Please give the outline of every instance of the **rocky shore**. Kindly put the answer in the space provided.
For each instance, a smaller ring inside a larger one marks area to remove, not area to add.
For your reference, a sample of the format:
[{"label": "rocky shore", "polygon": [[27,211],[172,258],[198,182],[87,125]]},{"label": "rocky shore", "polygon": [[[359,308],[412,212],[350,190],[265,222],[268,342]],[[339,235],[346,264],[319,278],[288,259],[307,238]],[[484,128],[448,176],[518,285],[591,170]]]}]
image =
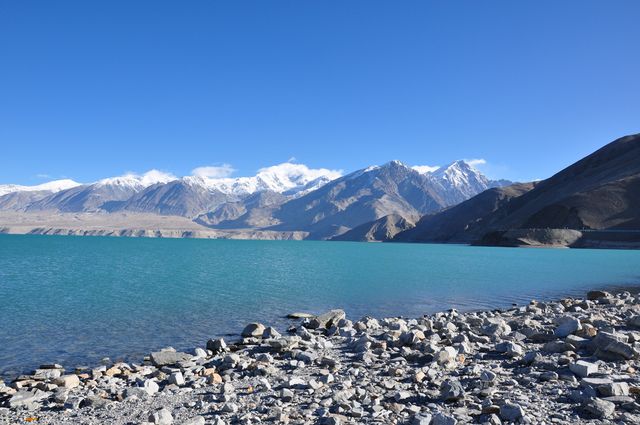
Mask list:
[{"label": "rocky shore", "polygon": [[314,424],[379,423],[389,424],[442,425],[466,423],[501,424],[601,423],[640,424],[640,298],[627,292],[615,295],[593,290],[583,299],[564,299],[557,302],[535,302],[509,310],[462,313],[450,311],[415,319],[400,318],[348,320],[342,310],[334,310],[317,317],[293,313],[291,328],[280,331],[254,322],[242,331],[242,339],[232,343],[217,338],[188,354],[169,349],[151,353],[141,364],[114,363],[87,370],[66,371],[58,364],[43,365],[32,374],[0,385],[0,423],[79,424],[246,424],[269,423]]}]

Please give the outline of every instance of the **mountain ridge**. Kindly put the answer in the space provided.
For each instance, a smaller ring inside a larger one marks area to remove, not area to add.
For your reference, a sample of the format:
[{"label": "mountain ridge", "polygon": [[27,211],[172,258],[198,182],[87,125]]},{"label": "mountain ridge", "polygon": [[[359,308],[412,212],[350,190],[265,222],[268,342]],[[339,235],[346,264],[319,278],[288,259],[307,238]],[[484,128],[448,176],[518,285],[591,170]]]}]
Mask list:
[{"label": "mountain ridge", "polygon": [[[432,242],[461,242],[494,245],[529,245],[564,244],[574,246],[590,246],[591,231],[597,231],[599,245],[606,244],[606,231],[640,230],[640,134],[635,134],[619,138],[574,163],[545,180],[529,184],[529,188],[512,186],[502,189],[505,197],[492,208],[487,201],[491,191],[484,192],[452,208],[431,216],[424,216],[414,228],[400,233],[393,238],[397,241]],[[557,229],[556,233],[540,231],[542,229]],[[627,238],[624,243],[635,243]]]},{"label": "mountain ridge", "polygon": [[[455,161],[442,167],[421,172],[394,159],[382,165],[370,166],[345,175],[340,172],[324,168],[311,169],[301,164],[286,163],[260,169],[254,177],[215,178],[204,175],[187,176],[180,178],[154,170],[141,175],[130,173],[122,176],[103,179],[91,184],[79,185],[54,192],[33,191],[28,195],[19,190],[0,197],[0,209],[29,212],[100,213],[131,212],[181,216],[213,229],[257,229],[280,232],[304,231],[314,239],[327,239],[337,236],[365,223],[387,216],[398,216],[397,223],[413,223],[420,217],[461,202],[478,193],[500,183],[492,181],[464,161]],[[389,226],[397,228],[389,221]]]}]

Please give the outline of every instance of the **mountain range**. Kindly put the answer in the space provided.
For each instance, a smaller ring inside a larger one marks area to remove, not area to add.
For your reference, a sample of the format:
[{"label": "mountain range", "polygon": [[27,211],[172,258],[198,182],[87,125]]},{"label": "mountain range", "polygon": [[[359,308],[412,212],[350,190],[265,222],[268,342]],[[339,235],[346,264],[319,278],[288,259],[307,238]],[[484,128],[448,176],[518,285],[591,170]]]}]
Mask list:
[{"label": "mountain range", "polygon": [[406,242],[459,242],[489,245],[543,245],[556,244],[572,246],[613,246],[626,247],[640,243],[640,135],[632,135],[618,139],[545,180],[537,182],[490,189],[457,205],[434,214],[424,215],[412,229],[398,233],[392,240]]},{"label": "mountain range", "polygon": [[188,176],[180,178],[154,171],[138,176],[133,174],[105,179],[88,185],[65,180],[32,187],[10,185],[0,186],[0,210],[17,212],[90,213],[108,214],[117,212],[140,213],[185,217],[201,225],[214,229],[254,229],[284,232],[306,232],[309,239],[329,239],[345,233],[365,223],[391,215],[412,224],[425,215],[459,203],[489,188],[504,186],[510,182],[490,180],[466,162],[460,160],[434,170],[425,170],[420,167],[411,167],[394,160],[379,166],[372,166],[343,176],[338,171],[326,169],[311,169],[301,164],[285,163],[261,169],[255,176],[234,178],[211,178],[204,176]]},{"label": "mountain range", "polygon": [[[89,185],[63,180],[32,187],[13,185],[0,186],[0,232],[12,231],[6,221],[12,219],[16,232],[77,233],[76,228],[44,226],[40,223],[58,223],[50,217],[72,217],[72,224],[81,218],[87,222],[104,221],[110,223],[108,234],[175,235],[184,227],[183,236],[204,235],[280,239],[315,239],[319,240],[466,243],[481,245],[607,247],[640,247],[640,135],[631,135],[616,140],[545,180],[526,183],[490,180],[467,162],[460,160],[438,168],[409,166],[395,160],[346,174],[330,169],[310,169],[302,164],[286,163],[262,169],[253,177],[219,178],[196,175],[179,178],[153,170],[140,176],[134,174],[104,179]],[[120,229],[115,222],[168,223],[170,229],[159,230],[151,228]],[[91,232],[100,232],[99,226],[92,225]]]}]

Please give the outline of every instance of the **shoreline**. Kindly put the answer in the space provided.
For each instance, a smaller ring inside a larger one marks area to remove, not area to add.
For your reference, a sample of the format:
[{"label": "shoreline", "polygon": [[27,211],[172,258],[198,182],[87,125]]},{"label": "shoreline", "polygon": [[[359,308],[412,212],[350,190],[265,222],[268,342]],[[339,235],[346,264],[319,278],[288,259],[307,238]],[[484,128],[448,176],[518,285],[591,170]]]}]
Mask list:
[{"label": "shoreline", "polygon": [[586,423],[593,419],[634,422],[640,421],[640,358],[640,299],[626,291],[613,296],[604,291],[590,291],[587,297],[535,303],[509,309],[459,313],[454,310],[413,319],[400,318],[348,320],[340,309],[294,322],[288,330],[277,330],[261,324],[249,324],[243,331],[241,340],[230,344],[219,338],[189,353],[163,350],[149,354],[142,363],[117,363],[80,371],[64,371],[60,365],[44,365],[33,374],[0,385],[0,423],[22,422],[28,418],[46,424],[104,422],[117,424],[150,422],[155,423],[216,424],[265,422],[270,423],[407,423],[411,424],[500,423],[539,423],[553,419],[557,422]]},{"label": "shoreline", "polygon": [[477,241],[439,242],[426,240],[420,241],[396,241],[392,240],[374,241],[354,240],[350,241],[310,238],[309,231],[295,230],[273,230],[258,228],[221,229],[204,226],[184,217],[141,213],[20,213],[0,211],[0,234],[19,235],[94,236],[118,237],[187,239],[285,240],[310,240],[340,242],[368,242],[448,244],[496,247],[504,247],[596,249],[640,250],[640,232],[590,231],[581,231],[565,229],[516,229],[489,233]]}]

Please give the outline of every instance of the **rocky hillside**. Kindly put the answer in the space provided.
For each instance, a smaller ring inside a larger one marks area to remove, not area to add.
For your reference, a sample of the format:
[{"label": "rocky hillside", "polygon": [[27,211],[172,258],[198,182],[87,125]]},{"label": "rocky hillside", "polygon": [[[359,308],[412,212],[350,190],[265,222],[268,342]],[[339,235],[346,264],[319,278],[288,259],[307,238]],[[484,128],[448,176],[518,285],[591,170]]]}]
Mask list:
[{"label": "rocky hillside", "polygon": [[373,242],[381,242],[391,239],[399,233],[412,228],[415,226],[415,220],[395,214],[390,214],[372,222],[365,223],[331,239],[333,241],[350,241]]},{"label": "rocky hillside", "polygon": [[395,240],[467,242],[481,238],[486,241],[497,241],[495,232],[504,232],[516,229],[536,229],[543,228],[614,231],[635,230],[640,229],[640,134],[620,138],[547,179],[532,185],[518,185],[481,194],[456,207],[433,216],[424,217],[415,228],[397,236]]},{"label": "rocky hillside", "polygon": [[[90,184],[61,187],[56,191],[36,191],[34,187],[28,190],[16,185],[2,186],[7,193],[0,197],[0,210],[36,213],[129,213],[184,217],[213,229],[246,229],[282,232],[303,232],[313,239],[328,239],[369,223],[370,228],[360,235],[364,228],[344,236],[372,240],[390,237],[400,231],[409,228],[420,217],[459,203],[487,189],[505,183],[490,180],[464,161],[457,161],[433,171],[431,167],[410,167],[398,161],[392,161],[380,166],[374,166],[340,177],[340,172],[327,169],[312,169],[300,164],[287,163],[261,169],[254,177],[216,178],[205,175],[193,175],[180,178],[154,170],[140,176],[132,174],[103,180]],[[387,220],[376,221],[388,216]]]},{"label": "rocky hillside", "polygon": [[[353,173],[331,182],[318,190],[284,204],[274,215],[282,224],[273,228],[279,230],[304,229],[317,239],[326,239],[341,235],[354,228],[390,215],[397,216],[412,222],[416,217],[435,212],[454,204],[490,187],[491,182],[471,167],[462,167],[463,162],[458,162],[432,173],[421,173],[398,161],[391,161],[381,166],[371,167]],[[452,169],[454,173],[459,179],[445,179],[446,171]]]},{"label": "rocky hillside", "polygon": [[470,199],[436,214],[432,214],[422,217],[414,227],[396,235],[394,241],[406,242],[471,242],[483,236],[487,228],[491,226],[493,220],[500,218],[499,214],[494,214],[497,210],[501,210],[513,200],[526,193],[534,187],[533,182],[489,189]]}]

